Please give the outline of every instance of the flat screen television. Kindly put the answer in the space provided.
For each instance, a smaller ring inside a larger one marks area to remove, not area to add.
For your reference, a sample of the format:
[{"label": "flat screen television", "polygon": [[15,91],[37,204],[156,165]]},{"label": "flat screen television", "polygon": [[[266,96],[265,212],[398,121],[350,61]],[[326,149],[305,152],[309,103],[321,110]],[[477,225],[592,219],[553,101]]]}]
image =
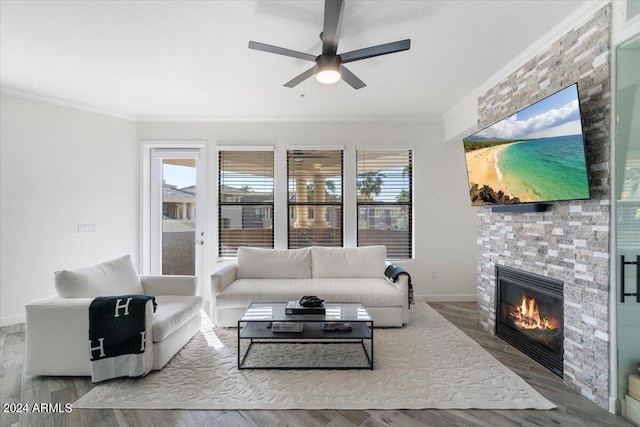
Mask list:
[{"label": "flat screen television", "polygon": [[463,139],[468,179],[472,206],[539,203],[590,198],[588,174],[577,82]]}]

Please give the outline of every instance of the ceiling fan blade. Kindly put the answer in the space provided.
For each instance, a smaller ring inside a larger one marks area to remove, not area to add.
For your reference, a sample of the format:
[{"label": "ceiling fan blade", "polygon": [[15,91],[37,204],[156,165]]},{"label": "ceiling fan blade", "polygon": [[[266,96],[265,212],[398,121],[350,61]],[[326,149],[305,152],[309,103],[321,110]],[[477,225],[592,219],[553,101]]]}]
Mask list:
[{"label": "ceiling fan blade", "polygon": [[351,86],[355,89],[361,89],[367,85],[354,74],[341,64],[340,68],[341,78]]},{"label": "ceiling fan blade", "polygon": [[310,61],[315,61],[316,57],[310,54],[305,53],[271,45],[253,41],[249,41],[248,47],[251,49],[287,56]]},{"label": "ceiling fan blade", "polygon": [[404,40],[398,41],[360,49],[341,54],[342,63],[346,63],[369,58],[388,54],[403,51],[410,49],[410,39],[406,39]]},{"label": "ceiling fan blade", "polygon": [[286,87],[293,88],[305,80],[314,75],[316,71],[316,67],[315,66],[302,73],[288,82],[283,85]]},{"label": "ceiling fan blade", "polygon": [[337,51],[342,15],[344,4],[344,0],[325,0],[324,21],[322,36],[322,55],[335,55]]}]

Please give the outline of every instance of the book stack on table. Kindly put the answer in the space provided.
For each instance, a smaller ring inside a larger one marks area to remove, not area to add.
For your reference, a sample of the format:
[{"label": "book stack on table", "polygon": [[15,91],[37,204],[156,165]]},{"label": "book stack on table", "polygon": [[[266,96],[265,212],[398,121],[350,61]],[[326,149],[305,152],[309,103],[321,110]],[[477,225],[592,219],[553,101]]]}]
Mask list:
[{"label": "book stack on table", "polygon": [[304,327],[304,322],[273,322],[271,328],[273,332],[302,332]]},{"label": "book stack on table", "polygon": [[338,331],[347,332],[352,330],[352,326],[350,322],[338,321],[334,322],[324,322],[323,325],[323,331]]},{"label": "book stack on table", "polygon": [[299,301],[288,301],[285,310],[285,315],[325,315],[326,311],[324,303],[319,306],[315,307],[304,306],[300,305]]}]

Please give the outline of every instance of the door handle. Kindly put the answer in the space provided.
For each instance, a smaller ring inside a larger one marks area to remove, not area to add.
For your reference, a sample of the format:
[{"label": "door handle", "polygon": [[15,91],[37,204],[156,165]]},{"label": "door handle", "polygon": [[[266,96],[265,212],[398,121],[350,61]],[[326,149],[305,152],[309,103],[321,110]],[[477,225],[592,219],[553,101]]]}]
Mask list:
[{"label": "door handle", "polygon": [[[625,256],[621,254],[620,259],[621,273],[620,282],[621,286],[620,295],[620,302],[625,304],[625,297],[630,296],[636,296],[636,302],[640,303],[640,292],[637,290],[640,286],[640,255],[636,255],[636,261],[625,261]],[[627,293],[625,287],[625,265],[636,265],[636,293]]]},{"label": "door handle", "polygon": [[195,244],[204,245],[204,240],[196,240],[195,242],[197,243]]}]

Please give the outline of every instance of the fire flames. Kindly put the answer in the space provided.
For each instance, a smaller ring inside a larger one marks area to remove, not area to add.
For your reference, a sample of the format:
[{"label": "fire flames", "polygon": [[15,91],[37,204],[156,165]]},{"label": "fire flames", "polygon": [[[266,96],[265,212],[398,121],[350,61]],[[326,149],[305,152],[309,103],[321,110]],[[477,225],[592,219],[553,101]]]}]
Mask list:
[{"label": "fire flames", "polygon": [[528,298],[524,295],[523,295],[521,303],[511,311],[511,316],[516,319],[515,324],[519,327],[529,330],[535,329],[546,330],[552,330],[557,328],[557,322],[555,319],[541,316],[540,315],[536,300],[532,297]]}]

